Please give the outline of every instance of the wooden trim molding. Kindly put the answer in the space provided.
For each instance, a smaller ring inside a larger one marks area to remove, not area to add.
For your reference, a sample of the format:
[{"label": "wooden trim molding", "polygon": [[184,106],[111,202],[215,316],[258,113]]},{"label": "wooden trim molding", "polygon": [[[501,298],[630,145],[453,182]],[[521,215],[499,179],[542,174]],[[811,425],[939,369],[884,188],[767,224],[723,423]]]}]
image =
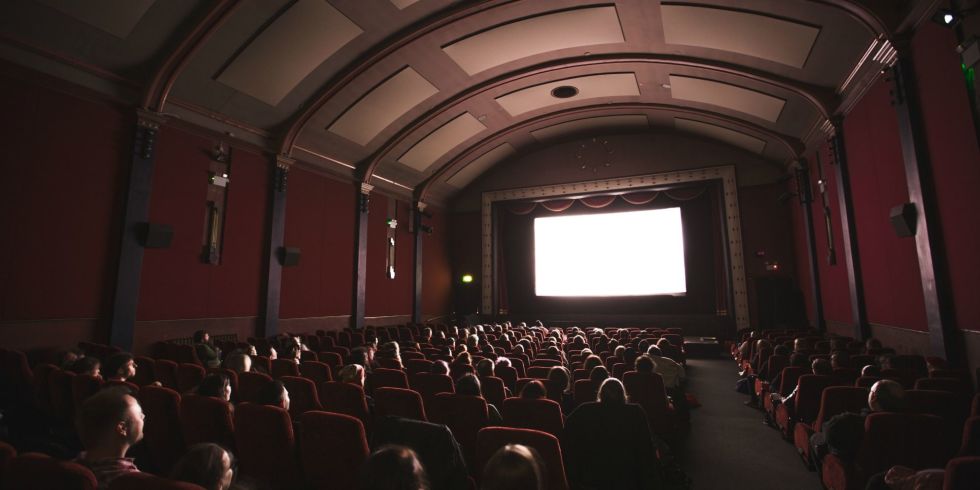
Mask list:
[{"label": "wooden trim molding", "polygon": [[727,248],[730,267],[731,286],[734,297],[736,325],[740,329],[750,327],[748,302],[735,169],[734,165],[721,166],[627,177],[484,192],[482,198],[482,294],[481,311],[485,314],[496,312],[496,303],[493,292],[497,289],[494,271],[493,203],[500,201],[568,196],[594,192],[640,189],[662,185],[717,180],[722,181],[727,237]]}]

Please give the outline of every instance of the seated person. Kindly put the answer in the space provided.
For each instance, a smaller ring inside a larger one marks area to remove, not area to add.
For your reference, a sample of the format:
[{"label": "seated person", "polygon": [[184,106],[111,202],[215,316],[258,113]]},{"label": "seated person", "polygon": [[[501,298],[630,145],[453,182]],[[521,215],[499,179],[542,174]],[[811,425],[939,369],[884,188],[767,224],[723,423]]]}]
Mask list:
[{"label": "seated person", "polygon": [[428,476],[417,455],[412,449],[402,446],[386,445],[373,452],[361,466],[359,480],[359,490],[395,490],[399,489],[414,490],[428,490],[429,486]]},{"label": "seated person", "polygon": [[190,447],[176,464],[170,475],[170,479],[178,481],[196,484],[208,490],[228,490],[234,483],[236,463],[233,454],[219,445],[212,443],[201,443]]},{"label": "seated person", "polygon": [[71,348],[66,350],[59,352],[57,359],[57,364],[60,369],[65,370],[71,370],[71,368],[74,364],[78,360],[86,357],[80,348]]},{"label": "seated person", "polygon": [[207,375],[195,389],[195,393],[202,396],[218,398],[230,403],[232,391],[230,379],[227,375],[218,373],[213,373]]},{"label": "seated person", "polygon": [[101,377],[101,363],[96,357],[80,357],[66,369],[78,375],[87,375]]},{"label": "seated person", "polygon": [[199,330],[194,333],[193,338],[195,351],[199,360],[207,367],[220,367],[220,349],[214,346],[208,333],[204,330]]},{"label": "seated person", "polygon": [[864,435],[864,422],[867,415],[873,412],[902,412],[905,408],[905,390],[899,383],[891,380],[882,380],[875,383],[870,390],[868,400],[868,408],[860,413],[847,412],[834,416],[824,423],[822,432],[814,434],[810,438],[811,450],[815,464],[820,467],[822,459],[828,452],[836,455],[846,462],[850,462],[857,454]]},{"label": "seated person", "polygon": [[[483,398],[481,384],[478,378],[472,374],[466,374],[458,379],[455,384],[455,393],[458,395],[465,395]],[[492,404],[487,402],[489,421],[489,425],[494,426],[498,426],[503,425],[503,419],[498,409]]]},{"label": "seated person", "polygon": [[112,481],[122,475],[139,471],[132,458],[126,458],[127,451],[143,438],[144,415],[138,401],[123,387],[108,387],[91,396],[82,404],[77,417],[77,430],[85,450],[78,457],[75,461],[89,468],[97,478],[99,490],[106,490]]},{"label": "seated person", "polygon": [[228,354],[225,360],[225,367],[237,373],[251,372],[252,360],[250,356],[240,350],[235,350]]},{"label": "seated person", "polygon": [[276,406],[288,411],[290,404],[290,400],[288,391],[282,382],[278,380],[273,380],[262,386],[257,395],[257,402],[262,405]]},{"label": "seated person", "polygon": [[[813,375],[833,376],[833,371],[830,360],[819,358],[813,361],[811,365],[811,370]],[[796,394],[798,393],[799,383],[797,383],[792,392],[786,396],[776,393],[771,394],[773,405],[774,407],[780,404],[787,404],[788,408],[794,406]]]},{"label": "seated person", "polygon": [[437,360],[433,362],[431,372],[435,374],[450,375],[450,370],[449,365],[446,361],[442,360]]},{"label": "seated person", "polygon": [[532,380],[523,387],[520,393],[520,398],[525,399],[545,399],[547,396],[546,388],[542,382],[538,380]]},{"label": "seated person", "polygon": [[[132,354],[125,352],[119,352],[110,356],[102,366],[101,373],[106,382],[110,384],[122,384],[133,385],[133,379],[136,375],[137,365]],[[162,386],[160,382],[156,381],[150,384],[154,386]]]},{"label": "seated person", "polygon": [[[341,369],[337,375],[337,382],[354,384],[359,386],[363,389],[365,389],[366,374],[364,367],[358,364],[348,364]],[[372,397],[365,392],[365,400],[369,409],[369,413],[373,414],[375,405]]]},{"label": "seated person", "polygon": [[535,449],[527,446],[516,444],[508,444],[497,451],[488,461],[483,471],[481,490],[510,490],[514,489],[537,490],[547,489],[546,476],[541,458]]},{"label": "seated person", "polygon": [[574,398],[574,386],[572,382],[572,377],[568,369],[562,366],[553,366],[548,373],[548,379],[549,383],[561,388],[560,403],[564,414],[569,414],[576,406]]}]

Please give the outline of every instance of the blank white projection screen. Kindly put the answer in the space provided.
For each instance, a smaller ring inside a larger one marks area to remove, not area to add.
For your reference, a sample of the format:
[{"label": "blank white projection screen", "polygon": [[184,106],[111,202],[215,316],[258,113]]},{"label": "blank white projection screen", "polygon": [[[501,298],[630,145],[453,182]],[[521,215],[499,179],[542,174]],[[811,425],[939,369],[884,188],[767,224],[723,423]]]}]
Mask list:
[{"label": "blank white projection screen", "polygon": [[534,222],[535,286],[537,296],[580,296],[587,297],[665,295],[686,293],[682,224],[680,207],[664,209],[589,215],[536,218]]}]

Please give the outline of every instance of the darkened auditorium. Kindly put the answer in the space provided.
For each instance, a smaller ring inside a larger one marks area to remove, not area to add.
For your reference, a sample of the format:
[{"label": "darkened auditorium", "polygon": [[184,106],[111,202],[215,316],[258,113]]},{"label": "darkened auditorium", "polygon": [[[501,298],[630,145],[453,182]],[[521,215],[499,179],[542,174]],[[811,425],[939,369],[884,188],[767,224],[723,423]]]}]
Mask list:
[{"label": "darkened auditorium", "polygon": [[979,0],[5,0],[0,3],[0,490],[980,490],[980,40]]}]

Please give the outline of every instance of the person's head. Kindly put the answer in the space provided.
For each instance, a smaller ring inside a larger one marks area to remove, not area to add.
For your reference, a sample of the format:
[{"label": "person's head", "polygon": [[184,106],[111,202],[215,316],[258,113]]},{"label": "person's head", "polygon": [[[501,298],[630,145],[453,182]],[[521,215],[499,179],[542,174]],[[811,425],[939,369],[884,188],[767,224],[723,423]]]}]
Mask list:
[{"label": "person's head", "polygon": [[290,405],[290,400],[288,391],[282,382],[278,380],[274,380],[267,383],[261,387],[257,395],[258,403],[264,405],[276,406],[288,410]]},{"label": "person's head", "polygon": [[428,327],[427,327],[422,330],[421,335],[421,341],[426,342],[430,341],[432,337],[433,333],[432,329]]},{"label": "person's head", "polygon": [[882,348],[882,345],[879,339],[872,337],[865,340],[865,347],[866,351],[869,351]]},{"label": "person's head", "polygon": [[793,353],[789,359],[789,365],[796,367],[807,367],[809,363],[808,359],[809,357],[808,355],[801,353]]},{"label": "person's head", "polygon": [[781,344],[774,346],[773,355],[777,355],[788,356],[792,353],[788,346]]},{"label": "person's head", "polygon": [[548,372],[548,381],[555,383],[561,388],[563,392],[570,392],[571,388],[571,376],[567,368],[560,366],[553,366]]},{"label": "person's head", "polygon": [[590,355],[584,360],[583,364],[583,368],[587,371],[591,372],[591,370],[598,366],[602,365],[602,361],[600,357],[596,355]]},{"label": "person's head", "polygon": [[355,384],[363,387],[365,379],[365,371],[362,365],[356,364],[348,364],[341,369],[338,373],[338,381],[346,383]]},{"label": "person's head", "polygon": [[627,396],[622,382],[615,378],[607,378],[602,383],[598,391],[597,401],[603,403],[621,405],[627,403]]},{"label": "person's head", "polygon": [[613,354],[614,356],[619,358],[623,358],[626,352],[627,347],[624,345],[619,345],[614,349]]},{"label": "person's head", "polygon": [[605,379],[609,378],[609,374],[607,369],[603,366],[597,366],[590,371],[589,379],[595,383],[600,383]]},{"label": "person's head", "polygon": [[210,338],[208,333],[204,330],[198,330],[194,332],[193,337],[195,343],[205,343],[209,342]]},{"label": "person's head", "polygon": [[360,346],[352,349],[349,356],[351,363],[360,365],[365,366],[370,365],[370,361],[367,347]]},{"label": "person's head", "polygon": [[489,377],[494,376],[494,361],[490,359],[481,359],[477,364],[475,368],[477,374],[481,377]]},{"label": "person's head", "polygon": [[512,364],[509,358],[502,356],[501,356],[496,359],[495,364],[495,370],[496,368],[497,367],[512,367]]},{"label": "person's head", "polygon": [[211,443],[200,443],[190,447],[175,465],[170,475],[170,479],[185,482],[196,484],[208,490],[227,490],[234,480],[236,464],[233,454],[217,444]]},{"label": "person's head", "polygon": [[663,357],[663,353],[660,348],[656,345],[654,344],[655,345],[651,345],[647,348],[646,352],[648,356],[652,356]]},{"label": "person's head", "polygon": [[84,353],[79,348],[72,348],[59,352],[57,360],[58,361],[58,365],[61,369],[70,370],[74,363],[78,360],[85,357]]},{"label": "person's head", "polygon": [[547,397],[547,392],[543,383],[538,380],[533,380],[524,385],[520,393],[520,398],[525,399],[541,399]]},{"label": "person's head", "polygon": [[119,379],[126,380],[135,376],[137,367],[132,354],[124,352],[119,352],[110,356],[102,367],[102,374],[108,379]]},{"label": "person's head", "polygon": [[455,393],[459,395],[482,396],[481,384],[478,378],[472,374],[465,374],[456,381],[455,386]]},{"label": "person's head", "polygon": [[219,398],[230,402],[232,390],[229,377],[227,375],[219,373],[213,373],[207,375],[198,386],[195,391],[197,395]]},{"label": "person's head", "polygon": [[411,449],[403,446],[385,445],[373,452],[362,465],[359,474],[359,490],[429,490],[430,486],[426,472],[416,453]]},{"label": "person's head", "polygon": [[868,364],[863,367],[861,371],[861,376],[879,377],[881,373],[879,367],[873,364]]},{"label": "person's head", "polygon": [[252,363],[251,357],[248,355],[240,351],[236,351],[228,355],[225,362],[227,368],[239,373],[250,372]]},{"label": "person's head", "polygon": [[884,379],[871,386],[871,391],[868,395],[868,407],[873,412],[901,412],[905,407],[905,389],[897,381],[893,381],[889,379]]},{"label": "person's head", "polygon": [[830,359],[831,367],[835,369],[848,367],[849,363],[849,355],[847,351],[836,351],[831,354]]},{"label": "person's head", "polygon": [[823,358],[816,358],[811,364],[811,369],[813,374],[818,375],[833,375],[833,369],[830,360]]},{"label": "person's head", "polygon": [[508,444],[496,452],[487,463],[483,471],[481,490],[542,490],[546,488],[546,475],[539,455],[535,449],[527,446],[516,444]]},{"label": "person's head", "polygon": [[281,347],[281,351],[279,354],[279,358],[294,361],[299,361],[301,354],[301,350],[297,344],[290,339],[284,342]]},{"label": "person's head", "polygon": [[77,359],[75,362],[71,364],[68,370],[76,374],[83,375],[100,376],[101,363],[96,357],[83,357]]},{"label": "person's head", "polygon": [[449,365],[446,361],[442,360],[437,360],[433,362],[431,373],[436,374],[449,375],[450,371]]},{"label": "person's head", "polygon": [[129,389],[124,387],[109,387],[98,392],[87,399],[80,407],[76,422],[78,433],[85,448],[90,451],[125,451],[130,446],[140,441],[143,436],[144,415],[138,401],[129,394]]},{"label": "person's head", "polygon": [[643,373],[651,373],[655,371],[656,365],[652,358],[647,355],[642,355],[637,357],[635,361],[635,371]]},{"label": "person's head", "polygon": [[468,351],[461,352],[455,359],[453,363],[467,365],[472,365],[472,358]]}]

